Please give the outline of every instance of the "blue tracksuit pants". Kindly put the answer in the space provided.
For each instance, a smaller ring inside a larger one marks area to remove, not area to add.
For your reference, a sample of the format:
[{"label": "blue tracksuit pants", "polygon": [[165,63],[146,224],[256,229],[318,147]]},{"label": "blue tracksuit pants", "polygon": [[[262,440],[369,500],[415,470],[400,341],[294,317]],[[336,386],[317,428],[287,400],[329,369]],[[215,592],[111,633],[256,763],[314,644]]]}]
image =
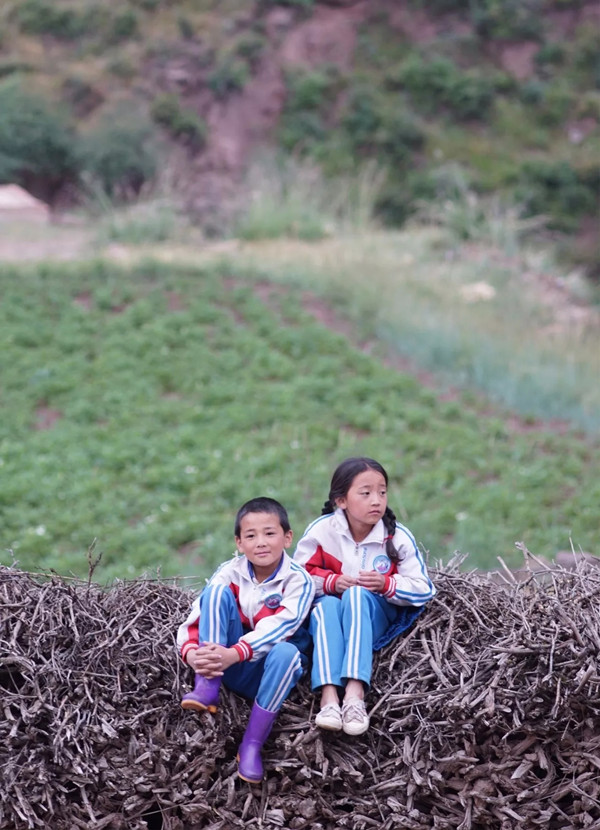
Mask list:
[{"label": "blue tracksuit pants", "polygon": [[[306,659],[297,646],[289,641],[282,641],[275,644],[266,656],[255,661],[236,663],[224,671],[223,680],[228,688],[249,699],[256,701],[260,707],[271,712],[278,712],[291,690],[297,683],[303,672],[303,663]],[[200,598],[199,642],[213,642],[227,647],[237,643],[244,631],[235,599],[231,589],[224,585],[209,585],[203,591]]]},{"label": "blue tracksuit pants", "polygon": [[309,629],[314,641],[313,663],[311,681],[313,690],[327,684],[343,686],[347,679],[358,679],[369,685],[372,671],[373,643],[380,639],[396,618],[397,609],[383,597],[359,586],[352,586],[343,592],[341,596],[327,595],[318,599],[311,613]]}]

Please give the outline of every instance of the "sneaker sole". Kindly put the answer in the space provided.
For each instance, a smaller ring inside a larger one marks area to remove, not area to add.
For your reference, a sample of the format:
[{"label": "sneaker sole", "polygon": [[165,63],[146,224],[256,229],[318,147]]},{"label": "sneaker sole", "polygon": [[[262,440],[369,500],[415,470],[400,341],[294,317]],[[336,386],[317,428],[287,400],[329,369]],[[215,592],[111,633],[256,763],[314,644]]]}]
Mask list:
[{"label": "sneaker sole", "polygon": [[218,711],[218,706],[210,704],[211,705],[206,705],[193,701],[189,700],[187,701],[181,701],[181,707],[185,710],[189,710],[193,711],[202,712],[207,711],[213,714]]},{"label": "sneaker sole", "polygon": [[322,724],[316,722],[316,726],[322,730],[335,732],[342,731],[342,725]]},{"label": "sneaker sole", "polygon": [[349,727],[343,724],[343,733],[353,736],[358,736],[363,734],[368,731],[370,724],[365,725],[367,726]]}]

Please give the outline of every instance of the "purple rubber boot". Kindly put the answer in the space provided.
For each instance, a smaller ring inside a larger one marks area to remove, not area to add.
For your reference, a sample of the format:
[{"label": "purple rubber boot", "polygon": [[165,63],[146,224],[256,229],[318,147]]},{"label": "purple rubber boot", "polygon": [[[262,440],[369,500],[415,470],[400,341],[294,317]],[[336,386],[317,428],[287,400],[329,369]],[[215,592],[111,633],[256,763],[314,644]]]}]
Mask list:
[{"label": "purple rubber boot", "polygon": [[263,778],[263,767],[261,755],[261,750],[270,733],[273,724],[278,714],[261,708],[258,704],[254,703],[245,733],[238,750],[238,776],[248,782],[254,784],[260,783]]},{"label": "purple rubber boot", "polygon": [[181,703],[182,708],[188,710],[216,712],[218,707],[218,702],[221,679],[220,677],[212,678],[208,679],[199,674],[195,674],[195,682],[193,691],[189,692],[183,696]]}]

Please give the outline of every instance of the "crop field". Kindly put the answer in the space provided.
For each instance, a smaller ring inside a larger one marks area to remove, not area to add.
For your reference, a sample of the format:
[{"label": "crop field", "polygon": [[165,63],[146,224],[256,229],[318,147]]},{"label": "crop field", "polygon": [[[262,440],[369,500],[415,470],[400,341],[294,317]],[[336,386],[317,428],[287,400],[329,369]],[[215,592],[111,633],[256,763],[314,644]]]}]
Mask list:
[{"label": "crop field", "polygon": [[332,468],[347,455],[368,454],[380,460],[391,474],[390,504],[434,563],[458,550],[468,554],[467,567],[496,568],[498,556],[511,565],[521,560],[514,543],[522,540],[534,554],[550,558],[562,548],[595,550],[599,541],[600,466],[597,439],[571,429],[563,433],[512,420],[469,395],[445,399],[409,375],[386,366],[313,317],[306,308],[306,292],[290,284],[266,296],[258,280],[223,263],[194,268],[146,262],[125,268],[99,261],[94,263],[3,268],[0,272],[1,307],[0,448],[0,562],[33,571],[53,569],[62,574],[87,575],[88,559],[103,554],[93,578],[103,581],[152,574],[204,577],[234,550],[232,523],[240,503],[262,493],[285,503],[297,538],[325,501]]}]

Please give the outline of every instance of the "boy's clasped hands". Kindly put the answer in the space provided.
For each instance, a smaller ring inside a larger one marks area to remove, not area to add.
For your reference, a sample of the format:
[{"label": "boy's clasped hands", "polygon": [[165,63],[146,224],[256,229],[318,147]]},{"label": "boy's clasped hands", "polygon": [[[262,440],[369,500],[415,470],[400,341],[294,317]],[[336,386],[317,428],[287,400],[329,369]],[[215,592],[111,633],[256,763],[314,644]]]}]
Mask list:
[{"label": "boy's clasped hands", "polygon": [[221,677],[226,669],[240,661],[239,654],[235,649],[212,643],[205,643],[201,649],[195,649],[190,651],[186,656],[186,661],[194,671],[202,675],[207,678]]}]

